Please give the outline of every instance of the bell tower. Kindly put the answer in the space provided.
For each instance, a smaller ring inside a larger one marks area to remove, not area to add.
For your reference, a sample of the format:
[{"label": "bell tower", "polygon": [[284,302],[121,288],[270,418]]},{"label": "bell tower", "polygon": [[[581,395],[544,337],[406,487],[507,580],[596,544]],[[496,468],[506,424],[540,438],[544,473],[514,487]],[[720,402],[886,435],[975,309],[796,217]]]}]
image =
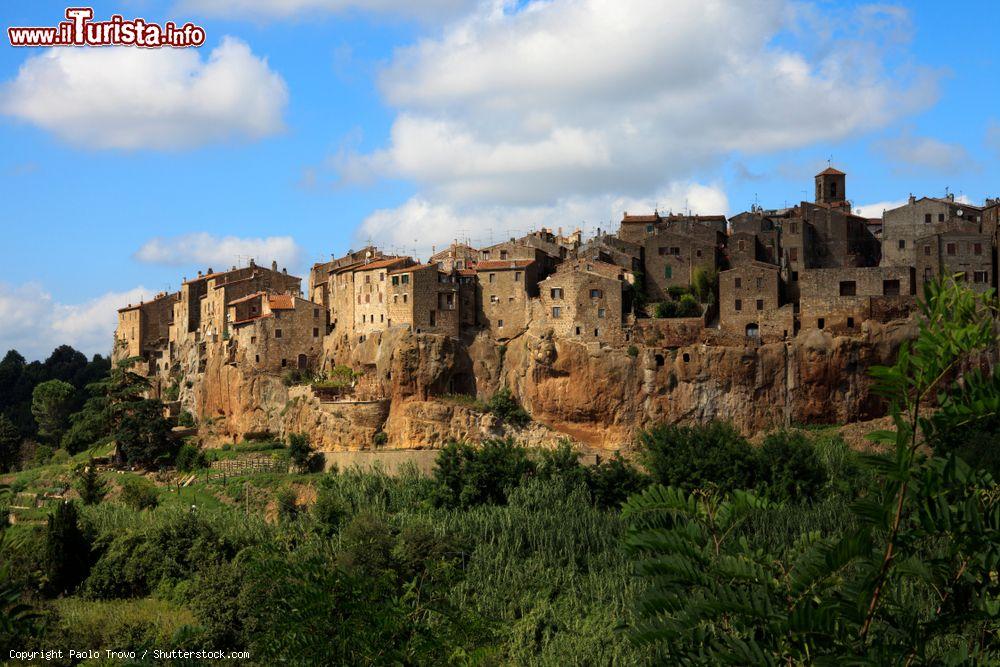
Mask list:
[{"label": "bell tower", "polygon": [[827,168],[815,176],[815,203],[829,204],[842,203],[846,201],[846,174],[832,167]]}]

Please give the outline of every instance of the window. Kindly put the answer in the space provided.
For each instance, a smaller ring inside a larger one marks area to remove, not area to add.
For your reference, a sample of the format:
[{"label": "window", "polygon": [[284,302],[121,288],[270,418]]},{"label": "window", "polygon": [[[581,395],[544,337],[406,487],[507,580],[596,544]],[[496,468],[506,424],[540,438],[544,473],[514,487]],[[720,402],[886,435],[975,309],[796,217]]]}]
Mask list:
[{"label": "window", "polygon": [[504,323],[503,319],[499,319],[497,322],[498,329],[499,328],[503,328],[504,324]]},{"label": "window", "polygon": [[988,272],[984,271],[974,271],[974,278],[973,282],[979,284],[984,284],[988,283]]},{"label": "window", "polygon": [[522,280],[522,272],[515,272],[514,277],[514,281],[517,282],[521,282]]},{"label": "window", "polygon": [[255,356],[255,362],[258,363],[259,363],[260,359],[259,354],[258,354],[256,355]]},{"label": "window", "polygon": [[932,216],[930,213],[926,213],[924,217],[925,224],[930,224],[932,221]]},{"label": "window", "polygon": [[700,249],[696,250],[696,257],[698,257],[698,258],[702,257],[702,251],[703,250]]},{"label": "window", "polygon": [[943,213],[939,213],[938,216],[938,222],[943,222],[945,218],[945,216]]},{"label": "window", "polygon": [[403,300],[403,302],[405,305],[408,301],[408,296],[407,294],[403,294],[402,296]]},{"label": "window", "polygon": [[898,242],[898,249],[901,250],[905,250],[906,244],[906,243],[905,239],[900,239]]},{"label": "window", "polygon": [[791,279],[794,283],[798,281],[798,272],[796,271],[792,271],[791,274]]},{"label": "window", "polygon": [[606,316],[606,309],[604,308],[599,308],[598,311],[598,317],[601,318],[605,318]]},{"label": "window", "polygon": [[982,244],[977,242],[973,244],[973,253],[976,255],[982,255]]},{"label": "window", "polygon": [[432,310],[430,311],[429,312],[429,320],[430,326],[435,326],[436,324],[436,311]]},{"label": "window", "polygon": [[735,290],[736,289],[741,289],[742,285],[742,281],[741,277],[736,277],[734,283]]},{"label": "window", "polygon": [[282,330],[280,329],[275,329],[275,338],[282,338]]},{"label": "window", "polygon": [[678,247],[671,247],[670,252],[671,255],[676,256],[680,256],[682,250]]},{"label": "window", "polygon": [[600,329],[596,328],[594,330],[594,335],[595,337],[599,337],[599,330]]},{"label": "window", "polygon": [[500,259],[503,260],[507,260],[508,258],[508,251],[506,250],[501,250],[500,253]]},{"label": "window", "polygon": [[603,295],[602,290],[598,289],[591,289],[590,292],[590,298],[594,299],[595,298],[601,298]]},{"label": "window", "polygon": [[409,278],[410,278],[409,274],[403,274],[401,278],[401,283],[404,284],[408,284],[409,282]]},{"label": "window", "polygon": [[315,318],[319,317],[320,312],[318,308],[314,308],[313,311],[313,317]]},{"label": "window", "polygon": [[734,303],[734,310],[737,311],[741,311],[742,309],[742,300],[740,299],[736,299]]},{"label": "window", "polygon": [[741,252],[745,250],[745,241],[741,238],[738,242],[738,248]]},{"label": "window", "polygon": [[931,247],[928,243],[927,245],[924,245],[924,255],[926,256],[930,256],[931,254]]},{"label": "window", "polygon": [[854,327],[854,318],[852,317],[848,317],[847,320],[847,327],[853,329]]},{"label": "window", "polygon": [[581,333],[581,327],[577,326],[575,328],[575,335],[578,335],[578,337]]},{"label": "window", "polygon": [[500,303],[500,300],[498,295],[491,295],[490,298],[490,302],[495,304],[496,303]]},{"label": "window", "polygon": [[933,273],[931,267],[925,267],[924,272],[924,282],[930,282],[933,277]]},{"label": "window", "polygon": [[365,277],[365,284],[370,284],[370,275],[366,274]]},{"label": "window", "polygon": [[956,244],[954,243],[948,243],[946,247],[948,249],[946,250],[948,255],[952,256],[956,254]]},{"label": "window", "polygon": [[655,227],[651,224],[646,226],[646,232],[649,233],[653,232],[654,228]]},{"label": "window", "polygon": [[489,273],[488,280],[489,283],[495,283],[496,279],[496,274],[494,273]]},{"label": "window", "polygon": [[283,367],[283,368],[287,366],[287,359],[283,358],[281,360],[281,367]]},{"label": "window", "polygon": [[552,317],[555,318],[560,318],[561,316],[561,307],[557,306],[553,306],[555,307],[552,307]]},{"label": "window", "polygon": [[563,288],[550,288],[550,298],[553,300],[563,300]]},{"label": "window", "polygon": [[883,296],[899,296],[900,292],[900,282],[897,278],[893,280],[883,280]]},{"label": "window", "polygon": [[817,321],[817,328],[822,330],[825,326],[825,318],[818,318]]},{"label": "window", "polygon": [[379,278],[380,282],[384,282],[385,280],[385,274],[384,272],[380,272],[379,274]]},{"label": "window", "polygon": [[668,247],[664,247],[660,246],[662,247],[658,247],[658,255],[663,256],[667,255]]},{"label": "window", "polygon": [[394,304],[398,303],[398,295],[393,295],[393,302]]},{"label": "window", "polygon": [[761,312],[764,308],[764,301],[761,299],[757,299],[756,302],[756,309]]},{"label": "window", "polygon": [[315,328],[314,326],[313,331],[313,337],[315,338],[319,337],[319,328]]},{"label": "window", "polygon": [[856,281],[841,281],[839,287],[839,292],[840,296],[856,296]]},{"label": "window", "polygon": [[486,260],[490,259],[490,251],[488,250],[482,250],[481,253],[481,259]]},{"label": "window", "polygon": [[764,281],[763,277],[757,277],[756,280],[756,288],[759,290],[764,288]]},{"label": "window", "polygon": [[798,233],[798,227],[797,222],[791,222],[790,225],[790,234],[794,234]]},{"label": "window", "polygon": [[371,299],[371,294],[366,294],[365,297],[365,302],[366,304],[370,303]]},{"label": "window", "polygon": [[391,282],[392,285],[398,285],[399,283],[399,276],[393,276]]},{"label": "window", "polygon": [[251,344],[255,344],[256,342],[257,341],[256,336],[251,336]]},{"label": "window", "polygon": [[671,279],[672,277],[672,268],[670,265],[666,265],[664,274],[666,279]]},{"label": "window", "polygon": [[790,261],[797,261],[798,259],[798,254],[797,250],[799,249],[793,247],[789,249],[789,257]]}]

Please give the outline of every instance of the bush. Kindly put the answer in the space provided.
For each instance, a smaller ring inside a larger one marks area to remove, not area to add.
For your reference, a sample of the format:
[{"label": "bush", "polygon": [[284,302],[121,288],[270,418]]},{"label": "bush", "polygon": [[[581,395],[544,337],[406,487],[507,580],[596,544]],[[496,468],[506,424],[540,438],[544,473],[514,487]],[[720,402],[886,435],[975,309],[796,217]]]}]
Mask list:
[{"label": "bush", "polygon": [[185,427],[196,427],[196,421],[193,415],[189,411],[185,410],[180,412],[177,419],[177,425]]},{"label": "bush", "polygon": [[627,349],[627,353],[629,356],[634,358],[638,356],[639,352],[638,347],[634,345],[629,345]]},{"label": "bush", "polygon": [[696,297],[690,294],[685,294],[679,299],[677,310],[677,317],[697,317],[701,315],[702,311],[701,307]]},{"label": "bush", "polygon": [[278,514],[282,520],[289,521],[296,519],[299,513],[298,498],[297,492],[289,486],[284,486],[276,492],[275,498]]},{"label": "bush", "polygon": [[383,431],[379,431],[374,435],[373,440],[374,445],[378,447],[387,444],[388,440],[388,435]]},{"label": "bush", "polygon": [[659,318],[672,318],[677,316],[677,305],[675,301],[658,302],[654,309],[654,317]]},{"label": "bush", "polygon": [[197,446],[190,443],[186,443],[181,446],[178,452],[175,462],[176,467],[179,471],[186,472],[190,472],[207,466],[205,453]]},{"label": "bush", "polygon": [[587,475],[585,468],[580,464],[578,453],[569,441],[563,441],[555,449],[541,449],[540,460],[537,466],[537,474],[540,479],[549,480],[556,480],[572,484],[581,484],[586,481]]},{"label": "bush", "polygon": [[687,491],[714,487],[726,490],[750,488],[754,486],[757,463],[756,454],[750,445],[731,425],[720,422],[712,422],[705,425],[686,426],[676,425],[659,425],[639,434],[639,440],[643,461],[655,481],[664,485],[679,487]]},{"label": "bush", "polygon": [[138,511],[155,508],[159,502],[157,489],[153,483],[143,477],[129,476],[123,479],[121,483],[122,485],[121,501],[127,505]]},{"label": "bush", "polygon": [[517,426],[523,426],[531,421],[530,415],[524,410],[513,396],[509,388],[503,387],[496,391],[486,404],[486,410],[496,416],[502,423]]},{"label": "bush", "polygon": [[68,452],[64,449],[56,449],[53,453],[50,459],[49,463],[54,464],[62,464],[67,462],[70,460],[70,456]]},{"label": "bush", "polygon": [[587,485],[592,498],[596,505],[602,508],[618,508],[631,494],[639,492],[649,484],[649,477],[628,462],[617,453],[612,458],[587,468]]},{"label": "bush", "polygon": [[177,401],[179,398],[179,394],[180,388],[178,383],[176,381],[170,385],[164,390],[164,400],[172,402],[173,401]]},{"label": "bush", "polygon": [[434,474],[436,485],[434,497],[436,503],[443,506],[465,508],[481,504],[505,504],[510,490],[519,484],[524,476],[533,474],[535,467],[528,457],[525,449],[517,445],[510,439],[502,440],[488,440],[478,447],[465,443],[451,443],[443,448],[437,458]]},{"label": "bush", "polygon": [[86,577],[90,567],[90,546],[79,527],[75,503],[64,501],[57,505],[48,518],[46,530],[45,555],[45,591],[52,596],[72,593]]},{"label": "bush", "polygon": [[689,288],[682,286],[676,285],[672,285],[667,288],[667,292],[671,299],[676,301],[681,299],[684,296],[690,294]]},{"label": "bush", "polygon": [[311,509],[313,517],[316,521],[320,533],[329,536],[338,533],[345,518],[351,514],[351,506],[341,495],[333,484],[327,483],[325,478],[318,491],[316,501]]},{"label": "bush", "polygon": [[85,464],[81,464],[77,468],[76,488],[80,496],[82,502],[86,505],[94,505],[100,503],[108,492],[108,488],[96,467],[92,459]]},{"label": "bush", "polygon": [[758,493],[772,501],[807,500],[817,499],[827,481],[827,470],[820,460],[812,443],[801,433],[792,433],[780,431],[767,436],[757,453],[757,466],[756,483]]},{"label": "bush", "polygon": [[313,451],[305,434],[298,434],[289,434],[287,442],[290,457],[295,464],[301,470],[310,472],[315,471],[322,466],[323,456]]}]

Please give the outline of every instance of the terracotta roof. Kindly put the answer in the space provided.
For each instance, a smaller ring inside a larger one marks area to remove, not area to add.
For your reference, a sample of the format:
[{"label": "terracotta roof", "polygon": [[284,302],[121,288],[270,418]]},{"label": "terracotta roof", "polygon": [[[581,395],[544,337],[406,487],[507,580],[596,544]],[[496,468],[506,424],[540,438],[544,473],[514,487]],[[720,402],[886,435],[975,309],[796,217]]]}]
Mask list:
[{"label": "terracotta roof", "polygon": [[269,305],[272,310],[280,310],[295,309],[295,301],[293,296],[289,295],[271,295],[269,298]]},{"label": "terracotta roof", "polygon": [[828,175],[846,175],[845,172],[836,169],[831,166],[821,172],[817,174],[817,176]]},{"label": "terracotta roof", "polygon": [[241,298],[230,301],[227,305],[234,305],[246,302],[262,296],[266,293],[262,291],[259,291],[248,295]]},{"label": "terracotta roof", "polygon": [[534,263],[535,260],[528,260],[518,259],[516,260],[496,260],[480,262],[476,265],[476,271],[489,270],[497,270],[514,269],[518,268],[523,269]]},{"label": "terracotta roof", "polygon": [[389,267],[391,267],[403,262],[411,261],[411,259],[407,257],[391,257],[374,261],[358,266],[353,270],[358,271],[365,271]]},{"label": "terracotta roof", "polygon": [[432,268],[436,269],[438,268],[436,263],[428,263],[426,264],[418,264],[396,268],[388,271],[390,273],[402,273],[428,269]]},{"label": "terracotta roof", "polygon": [[466,269],[458,269],[457,272],[459,275],[466,276],[476,276],[476,270],[471,268]]},{"label": "terracotta roof", "polygon": [[655,214],[649,215],[623,215],[622,223],[639,223],[658,222],[661,220],[660,216]]}]

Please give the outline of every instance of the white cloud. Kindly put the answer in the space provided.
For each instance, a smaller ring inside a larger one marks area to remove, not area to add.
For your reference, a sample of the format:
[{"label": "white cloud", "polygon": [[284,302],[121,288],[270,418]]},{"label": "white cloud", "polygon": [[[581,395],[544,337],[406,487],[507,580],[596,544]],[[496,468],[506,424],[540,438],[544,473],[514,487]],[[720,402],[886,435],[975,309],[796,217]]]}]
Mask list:
[{"label": "white cloud", "polygon": [[291,236],[280,236],[260,238],[228,236],[220,237],[204,232],[200,232],[171,237],[156,237],[143,244],[133,255],[139,262],[172,266],[186,266],[209,267],[220,270],[235,264],[245,264],[251,257],[261,264],[268,264],[273,260],[283,267],[296,264],[302,256],[301,249]]},{"label": "white cloud", "polygon": [[980,167],[978,163],[964,146],[956,143],[948,143],[932,137],[917,136],[906,130],[897,137],[887,139],[874,143],[875,151],[881,152],[897,169],[904,172],[933,170],[938,172],[951,174]]},{"label": "white cloud", "polygon": [[341,13],[354,11],[410,17],[436,19],[455,14],[475,4],[473,0],[370,0],[180,0],[177,9],[178,13],[192,12],[208,16],[266,19],[286,19],[328,13]]},{"label": "white cloud", "polygon": [[387,251],[418,256],[425,259],[431,254],[432,246],[441,249],[455,240],[468,241],[474,246],[484,246],[543,227],[554,229],[562,228],[566,234],[579,227],[589,236],[599,227],[605,231],[615,231],[624,212],[680,211],[707,214],[725,213],[728,208],[727,196],[719,187],[689,183],[673,185],[650,197],[642,198],[604,196],[588,197],[571,197],[550,205],[526,206],[508,206],[454,205],[431,201],[420,196],[413,197],[397,208],[376,210],[364,220],[356,235],[359,242],[374,241]]},{"label": "white cloud", "polygon": [[37,283],[14,285],[0,283],[0,350],[16,349],[28,359],[45,359],[57,345],[68,344],[88,355],[98,353],[106,355],[111,353],[114,330],[117,324],[117,308],[154,296],[154,291],[141,287],[121,292],[110,292],[81,303],[65,304],[57,301]]},{"label": "white cloud", "polygon": [[509,2],[495,2],[445,29],[444,34],[399,50],[380,78],[385,97],[398,111],[387,146],[371,153],[347,156],[340,164],[341,179],[363,181],[366,175],[401,177],[420,183],[429,199],[465,204],[549,205],[560,198],[623,193],[642,195],[671,182],[688,178],[733,152],[758,154],[844,138],[887,123],[930,102],[937,95],[934,79],[920,76],[911,85],[899,85],[888,76],[877,46],[879,35],[906,18],[898,12],[878,12],[878,22],[868,15],[861,35],[806,33],[797,40],[789,22],[798,6],[785,0],[745,3],[696,0],[653,1],[539,0],[518,8]]},{"label": "white cloud", "polygon": [[855,206],[855,213],[861,216],[869,218],[881,218],[884,211],[895,209],[906,204],[907,199],[896,201],[883,201]]},{"label": "white cloud", "polygon": [[0,112],[44,128],[74,145],[105,149],[175,149],[234,139],[259,139],[282,130],[282,115],[289,95],[283,78],[268,67],[267,61],[253,55],[246,43],[228,36],[203,61],[196,49],[147,49],[124,47],[86,48],[54,48],[25,60],[16,77],[0,87]]}]

